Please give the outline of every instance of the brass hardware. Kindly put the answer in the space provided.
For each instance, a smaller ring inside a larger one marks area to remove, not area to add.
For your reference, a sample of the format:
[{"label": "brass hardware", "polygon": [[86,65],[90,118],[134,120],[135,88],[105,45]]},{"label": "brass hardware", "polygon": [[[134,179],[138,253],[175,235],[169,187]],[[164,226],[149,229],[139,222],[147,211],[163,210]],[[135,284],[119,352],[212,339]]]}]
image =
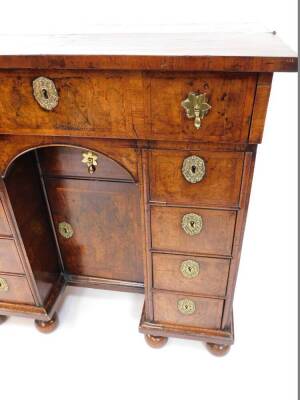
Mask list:
[{"label": "brass hardware", "polygon": [[182,173],[184,177],[187,181],[191,183],[195,183],[200,182],[203,178],[205,174],[205,164],[203,159],[197,156],[192,155],[184,159],[182,167]]},{"label": "brass hardware", "polygon": [[6,280],[5,279],[0,277],[0,292],[3,291],[5,292],[9,290],[8,284]]},{"label": "brass hardware", "polygon": [[189,299],[179,299],[177,303],[178,310],[183,314],[186,315],[190,315],[194,313],[196,309],[196,307],[195,302]]},{"label": "brass hardware", "polygon": [[72,237],[74,233],[74,231],[72,227],[69,223],[65,222],[60,222],[58,226],[59,232],[63,238],[68,239]]},{"label": "brass hardware", "polygon": [[199,263],[193,260],[186,260],[181,263],[180,270],[182,274],[185,278],[191,279],[196,277],[198,276],[200,271],[200,267]]},{"label": "brass hardware", "polygon": [[211,107],[207,102],[206,93],[202,94],[197,94],[193,92],[190,92],[185,100],[181,102],[182,107],[185,109],[187,118],[192,119],[190,118],[195,118],[194,125],[195,126],[198,130],[201,126],[201,121],[207,114],[211,108]]},{"label": "brass hardware", "polygon": [[83,152],[82,154],[83,160],[82,158],[82,163],[86,164],[88,169],[89,174],[93,174],[95,171],[98,164],[97,162],[98,156],[90,151],[86,152]]},{"label": "brass hardware", "polygon": [[187,214],[185,214],[182,219],[182,227],[186,234],[191,235],[191,236],[199,234],[201,232],[203,225],[203,221],[201,216],[197,214],[191,213]]},{"label": "brass hardware", "polygon": [[59,98],[55,85],[53,81],[45,77],[37,77],[33,82],[33,94],[36,100],[41,107],[46,110],[49,111],[53,110],[58,104]]}]

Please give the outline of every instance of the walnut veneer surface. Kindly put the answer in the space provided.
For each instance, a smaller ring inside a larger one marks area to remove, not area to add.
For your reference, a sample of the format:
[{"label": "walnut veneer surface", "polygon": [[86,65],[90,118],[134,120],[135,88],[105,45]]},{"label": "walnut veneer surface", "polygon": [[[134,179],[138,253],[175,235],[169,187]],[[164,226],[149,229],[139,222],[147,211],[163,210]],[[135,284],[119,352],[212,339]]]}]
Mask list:
[{"label": "walnut veneer surface", "polygon": [[[46,45],[39,54],[42,37],[23,38],[24,51],[14,53],[15,43],[11,37],[3,37],[7,48],[0,55],[0,172],[0,316],[15,315],[34,318],[39,331],[49,332],[57,326],[57,312],[66,285],[144,292],[145,302],[139,329],[145,335],[147,343],[154,347],[161,347],[170,335],[206,341],[212,354],[225,355],[234,339],[232,307],[257,146],[261,142],[273,71],[297,71],[297,56],[272,33],[246,34],[200,34],[90,35],[76,37],[76,45],[72,47],[74,37],[58,36],[49,39],[49,54]],[[53,50],[58,42],[64,52]],[[34,49],[31,53],[26,52],[26,43]]]}]

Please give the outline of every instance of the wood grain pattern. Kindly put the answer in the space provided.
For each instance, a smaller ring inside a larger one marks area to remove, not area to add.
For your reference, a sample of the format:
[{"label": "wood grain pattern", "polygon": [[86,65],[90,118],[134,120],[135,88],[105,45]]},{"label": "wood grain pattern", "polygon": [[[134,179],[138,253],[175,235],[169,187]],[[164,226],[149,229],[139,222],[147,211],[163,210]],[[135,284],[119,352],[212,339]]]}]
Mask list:
[{"label": "wood grain pattern", "polygon": [[[150,109],[153,139],[176,140],[190,140],[215,143],[216,142],[235,142],[242,143],[247,141],[253,105],[253,100],[256,84],[256,74],[242,74],[204,73],[192,74],[184,73],[158,74],[150,75],[150,88],[151,92]],[[187,118],[181,103],[187,97],[189,92],[206,93],[208,101],[212,108],[203,120],[199,131],[194,126],[194,121]]]},{"label": "wood grain pattern", "polygon": [[79,177],[87,179],[123,180],[132,182],[133,178],[129,172],[123,167],[113,160],[100,153],[94,153],[98,157],[97,162],[97,166],[92,176],[89,172],[86,164],[82,163],[83,154],[90,150],[67,147],[63,147],[58,147],[44,148],[38,150],[38,154],[41,168],[44,175],[51,176],[60,176]]},{"label": "wood grain pattern", "polygon": [[[171,290],[205,295],[218,296],[225,296],[229,269],[230,260],[190,256],[175,255],[154,253],[152,256],[153,258],[153,287],[158,289]],[[180,268],[182,262],[187,260],[192,260],[198,262],[200,269],[199,275],[193,278],[187,278],[182,275]]]},{"label": "wood grain pattern", "polygon": [[[179,295],[167,292],[157,292],[153,295],[154,307],[154,320],[159,323],[164,322],[187,326],[200,326],[203,328],[219,329],[220,327],[223,308],[223,301],[214,299],[203,299],[198,297]],[[188,298],[195,302],[196,306],[195,314],[190,315],[184,315],[180,313],[177,307],[177,301],[182,298]]]},{"label": "wood grain pattern", "polygon": [[3,202],[1,199],[1,193],[0,196],[0,235],[9,236],[11,235],[11,230],[9,226],[8,220],[3,206]]},{"label": "wood grain pattern", "polygon": [[[239,203],[239,198],[244,156],[244,153],[234,152],[209,152],[205,151],[189,152],[181,152],[161,150],[162,151],[152,151],[150,159],[150,192],[151,200],[173,204],[197,205],[201,205],[217,207],[237,207]],[[203,159],[205,166],[205,175],[201,181],[194,184],[187,181],[182,174],[182,166],[184,159],[192,155],[195,155]]]},{"label": "wood grain pattern", "polygon": [[[143,282],[143,263],[141,257],[141,239],[138,188],[136,184],[119,182],[107,182],[51,178],[46,178],[45,184],[52,213],[66,273],[72,274],[137,282]],[[58,231],[58,224],[64,221],[72,225],[75,235],[69,239],[63,238]]]},{"label": "wood grain pattern", "polygon": [[0,273],[9,273],[24,274],[24,269],[16,246],[14,240],[8,239],[0,239]]},{"label": "wood grain pattern", "polygon": [[[159,250],[174,251],[199,254],[224,255],[230,256],[231,252],[236,216],[236,212],[232,211],[223,211],[200,209],[169,207],[156,207],[151,207],[152,244],[152,248]],[[191,236],[185,233],[181,227],[181,223],[183,216],[188,213],[194,213],[200,215],[203,220],[203,227],[201,232],[197,235]]]}]

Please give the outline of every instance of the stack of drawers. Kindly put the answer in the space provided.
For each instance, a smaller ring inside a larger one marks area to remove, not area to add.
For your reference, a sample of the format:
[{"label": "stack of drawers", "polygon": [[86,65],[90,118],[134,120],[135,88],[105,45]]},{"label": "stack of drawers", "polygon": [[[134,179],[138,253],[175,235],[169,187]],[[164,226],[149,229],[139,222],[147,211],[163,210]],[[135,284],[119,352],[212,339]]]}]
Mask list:
[{"label": "stack of drawers", "polygon": [[199,151],[151,150],[149,157],[149,173],[150,187],[149,194],[151,217],[153,319],[155,323],[171,324],[212,329],[220,329],[227,286],[237,214],[238,210],[245,153],[225,151],[201,151],[201,145]]},{"label": "stack of drawers", "polygon": [[8,219],[4,207],[4,200],[0,194],[0,302],[13,303],[18,303],[31,305],[35,304],[33,296],[25,274],[25,273],[19,254],[15,240],[9,225]]}]

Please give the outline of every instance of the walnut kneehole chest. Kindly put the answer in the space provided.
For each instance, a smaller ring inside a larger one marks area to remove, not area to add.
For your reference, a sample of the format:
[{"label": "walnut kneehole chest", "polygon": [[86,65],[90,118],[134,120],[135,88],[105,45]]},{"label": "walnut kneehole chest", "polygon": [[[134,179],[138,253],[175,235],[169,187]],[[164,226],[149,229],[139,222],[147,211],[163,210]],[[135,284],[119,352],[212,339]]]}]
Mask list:
[{"label": "walnut kneehole chest", "polygon": [[[145,301],[139,328],[151,346],[160,347],[172,336],[204,341],[214,355],[226,354],[234,340],[232,307],[257,146],[261,142],[273,72],[297,70],[297,57],[273,35],[266,33],[247,35],[228,35],[228,44],[218,40],[218,34],[211,34],[211,41],[217,44],[208,57],[200,48],[205,36],[199,35],[168,35],[169,51],[165,55],[161,44],[166,38],[163,34],[145,42],[143,36],[111,35],[109,55],[101,47],[101,35],[93,37],[93,48],[84,55],[77,55],[67,36],[61,39],[69,55],[28,55],[21,49],[19,55],[0,54],[0,142],[2,150],[0,157],[0,321],[9,315],[32,317],[40,331],[49,332],[57,326],[56,312],[67,285],[145,293]],[[88,47],[87,37],[78,38],[81,48]],[[258,49],[253,50],[253,41],[261,44]],[[132,47],[133,41],[141,51],[137,53]],[[178,45],[187,39],[186,49]],[[6,47],[13,49],[13,42]]]}]

